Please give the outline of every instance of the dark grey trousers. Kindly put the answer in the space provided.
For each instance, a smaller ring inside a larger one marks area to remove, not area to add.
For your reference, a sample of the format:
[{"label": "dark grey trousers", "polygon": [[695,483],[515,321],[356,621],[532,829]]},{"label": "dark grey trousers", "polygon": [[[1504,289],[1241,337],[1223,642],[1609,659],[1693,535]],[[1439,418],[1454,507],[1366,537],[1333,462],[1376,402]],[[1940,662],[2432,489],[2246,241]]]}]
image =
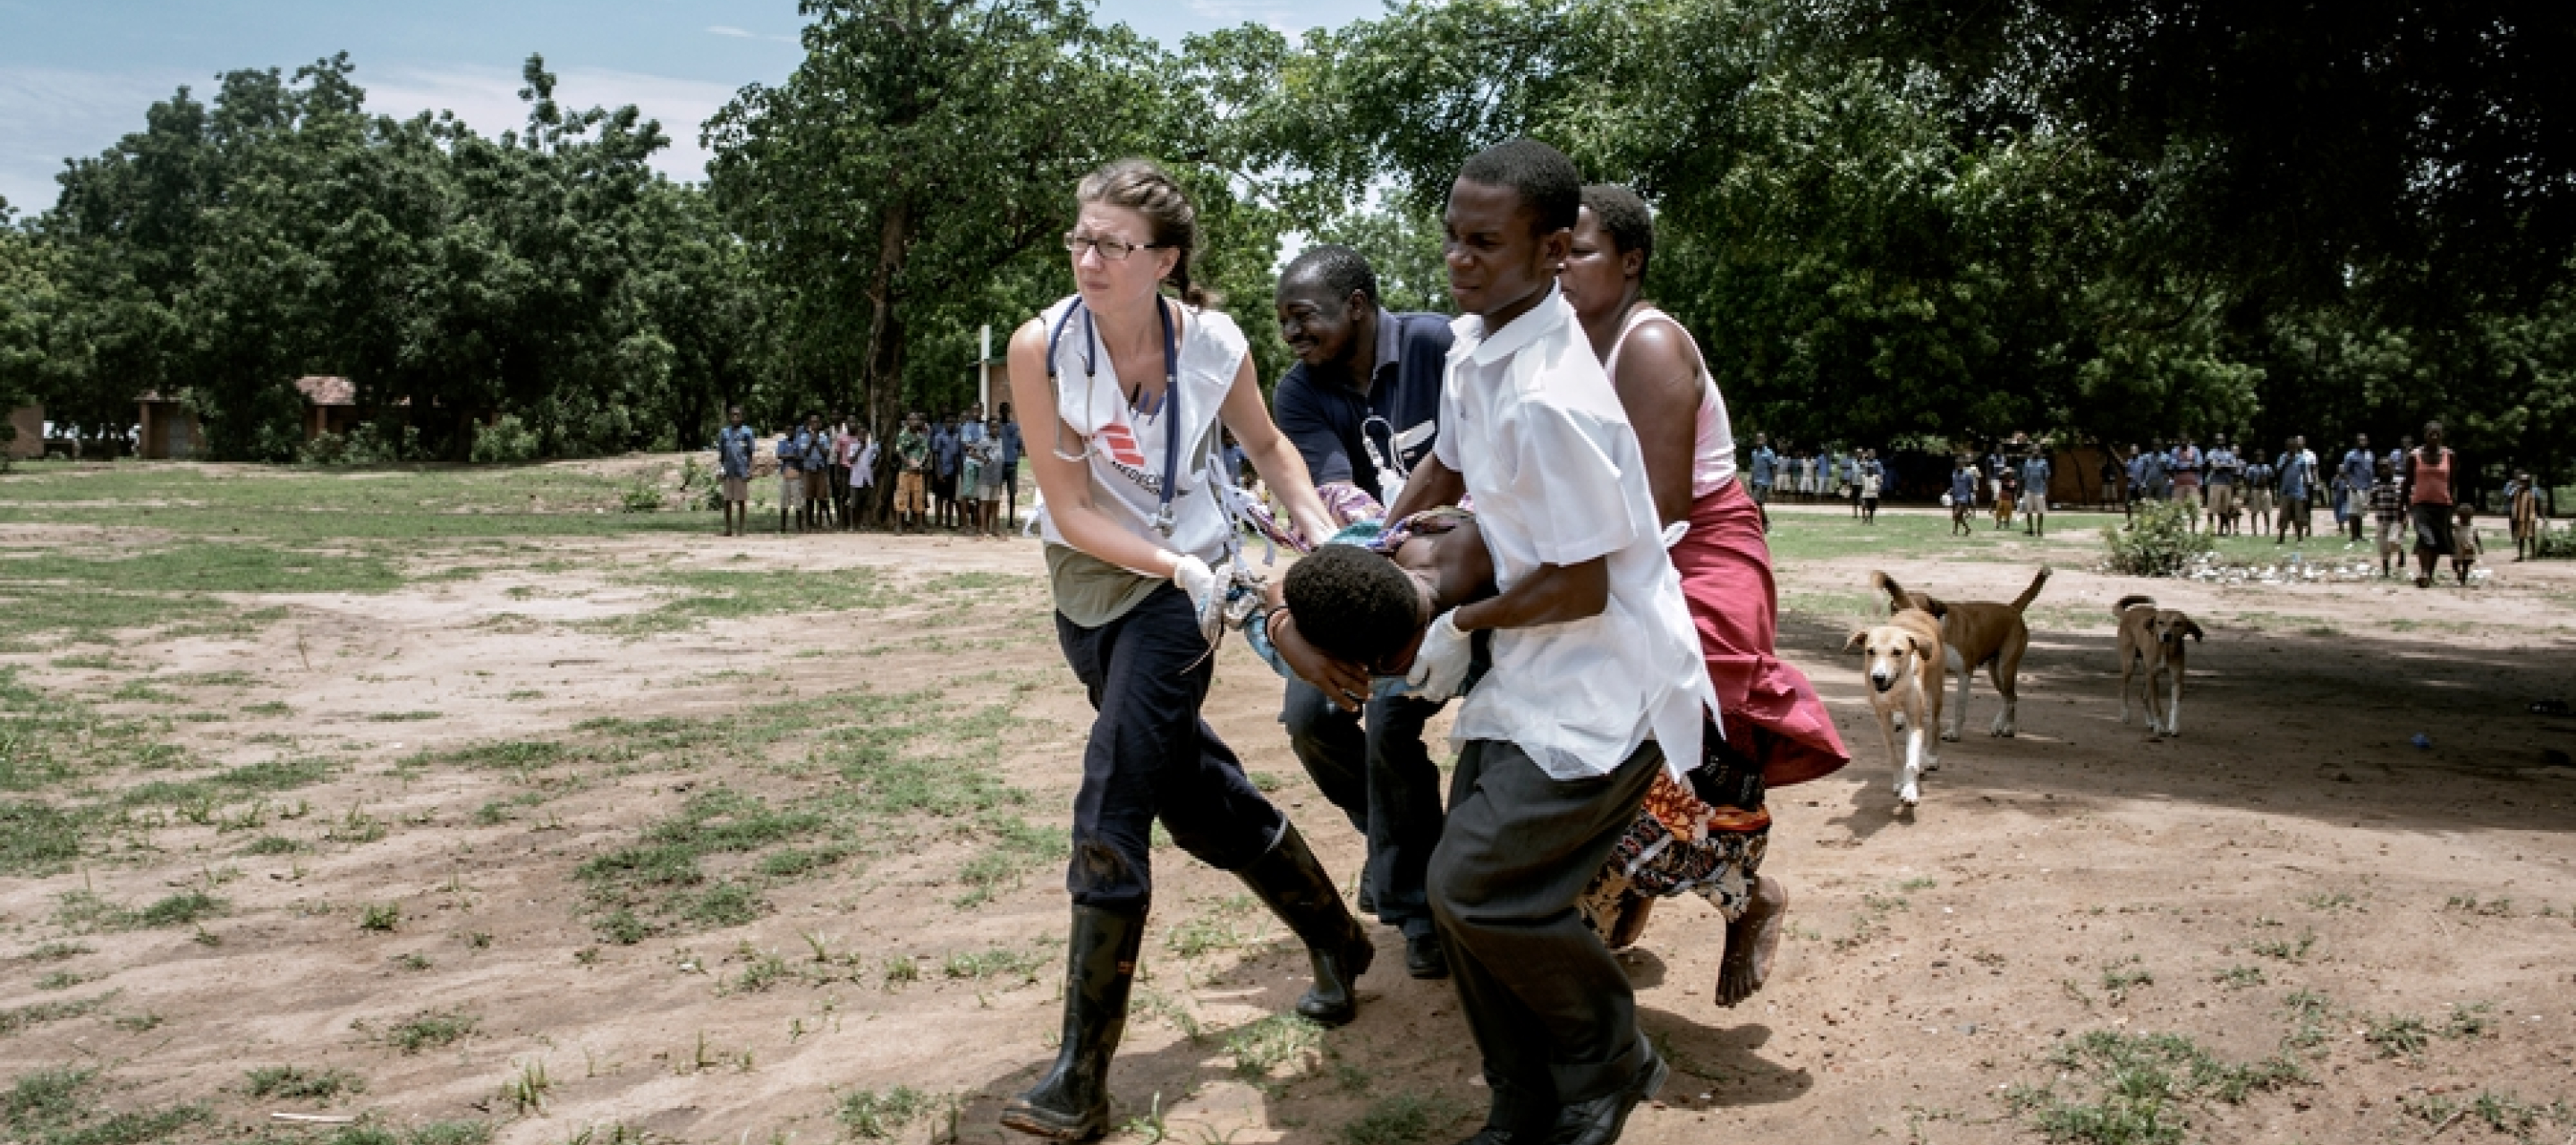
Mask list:
[{"label": "dark grey trousers", "polygon": [[1428,872],[1428,892],[1495,1104],[1490,1124],[1507,1129],[1551,1117],[1559,1106],[1605,1096],[1626,1085],[1642,1066],[1632,987],[1624,970],[1579,915],[1575,901],[1631,823],[1663,759],[1659,746],[1649,740],[1608,776],[1573,782],[1555,781],[1513,742],[1476,740],[1464,745],[1453,780],[1449,813]]},{"label": "dark grey trousers", "polygon": [[1425,891],[1426,867],[1442,829],[1441,777],[1423,741],[1424,726],[1443,706],[1401,696],[1369,700],[1361,714],[1341,711],[1315,687],[1293,677],[1286,684],[1281,721],[1289,732],[1292,749],[1325,797],[1344,813],[1368,843],[1363,877],[1380,921],[1400,928],[1409,936],[1431,932],[1433,926]]}]

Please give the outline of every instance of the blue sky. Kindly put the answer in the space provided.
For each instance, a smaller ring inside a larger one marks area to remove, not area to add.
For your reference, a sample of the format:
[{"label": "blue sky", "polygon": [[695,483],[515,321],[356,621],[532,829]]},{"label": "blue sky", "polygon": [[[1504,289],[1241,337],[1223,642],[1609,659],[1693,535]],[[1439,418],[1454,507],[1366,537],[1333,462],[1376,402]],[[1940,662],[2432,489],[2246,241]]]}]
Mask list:
[{"label": "blue sky", "polygon": [[[68,156],[95,154],[142,125],[145,108],[185,83],[202,96],[225,69],[278,66],[287,69],[345,49],[374,110],[394,114],[446,109],[490,135],[520,122],[518,66],[530,51],[542,52],[562,81],[558,98],[576,105],[635,103],[675,140],[660,165],[677,178],[701,178],[705,155],[696,147],[697,125],[747,83],[777,83],[797,66],[799,18],[794,0],[302,0],[0,0],[0,197],[25,214],[53,204],[54,176]],[[1172,44],[1184,35],[1252,21],[1292,32],[1376,16],[1381,0],[1100,0],[1097,13]]]}]

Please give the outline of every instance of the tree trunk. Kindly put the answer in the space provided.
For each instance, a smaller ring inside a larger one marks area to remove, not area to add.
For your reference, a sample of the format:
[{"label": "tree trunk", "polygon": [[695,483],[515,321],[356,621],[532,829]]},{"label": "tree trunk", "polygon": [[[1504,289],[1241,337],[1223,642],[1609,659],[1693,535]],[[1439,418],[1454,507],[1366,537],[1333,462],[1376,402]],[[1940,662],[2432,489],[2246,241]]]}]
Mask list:
[{"label": "tree trunk", "polygon": [[862,381],[863,403],[880,447],[876,473],[874,514],[881,523],[890,511],[894,490],[894,436],[902,429],[902,378],[905,332],[898,309],[897,280],[904,265],[914,226],[908,202],[898,195],[888,204],[882,221],[877,269],[869,295],[873,303],[868,356]]}]

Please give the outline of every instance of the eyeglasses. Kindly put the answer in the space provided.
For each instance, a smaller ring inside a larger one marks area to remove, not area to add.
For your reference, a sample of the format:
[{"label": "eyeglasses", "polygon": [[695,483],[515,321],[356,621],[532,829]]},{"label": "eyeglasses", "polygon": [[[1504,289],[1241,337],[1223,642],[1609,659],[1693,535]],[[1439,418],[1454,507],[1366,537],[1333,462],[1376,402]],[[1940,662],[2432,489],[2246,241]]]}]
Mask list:
[{"label": "eyeglasses", "polygon": [[1139,244],[1112,237],[1087,236],[1076,233],[1067,233],[1062,240],[1068,253],[1078,258],[1087,250],[1095,252],[1106,261],[1123,261],[1139,249],[1155,249],[1158,244],[1147,243]]}]

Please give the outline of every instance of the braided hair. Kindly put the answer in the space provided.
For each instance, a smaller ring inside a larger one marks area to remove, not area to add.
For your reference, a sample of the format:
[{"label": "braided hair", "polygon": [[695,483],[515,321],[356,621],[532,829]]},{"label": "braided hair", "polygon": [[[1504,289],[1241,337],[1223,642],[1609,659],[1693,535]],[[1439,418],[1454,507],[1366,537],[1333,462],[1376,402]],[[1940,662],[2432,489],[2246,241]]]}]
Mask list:
[{"label": "braided hair", "polygon": [[1183,188],[1156,163],[1139,157],[1111,161],[1084,178],[1077,186],[1076,197],[1078,203],[1100,203],[1133,211],[1146,219],[1152,230],[1152,246],[1177,250],[1179,255],[1165,281],[1175,287],[1184,303],[1197,309],[1216,305],[1220,300],[1191,280],[1191,269],[1198,238],[1196,211]]}]

